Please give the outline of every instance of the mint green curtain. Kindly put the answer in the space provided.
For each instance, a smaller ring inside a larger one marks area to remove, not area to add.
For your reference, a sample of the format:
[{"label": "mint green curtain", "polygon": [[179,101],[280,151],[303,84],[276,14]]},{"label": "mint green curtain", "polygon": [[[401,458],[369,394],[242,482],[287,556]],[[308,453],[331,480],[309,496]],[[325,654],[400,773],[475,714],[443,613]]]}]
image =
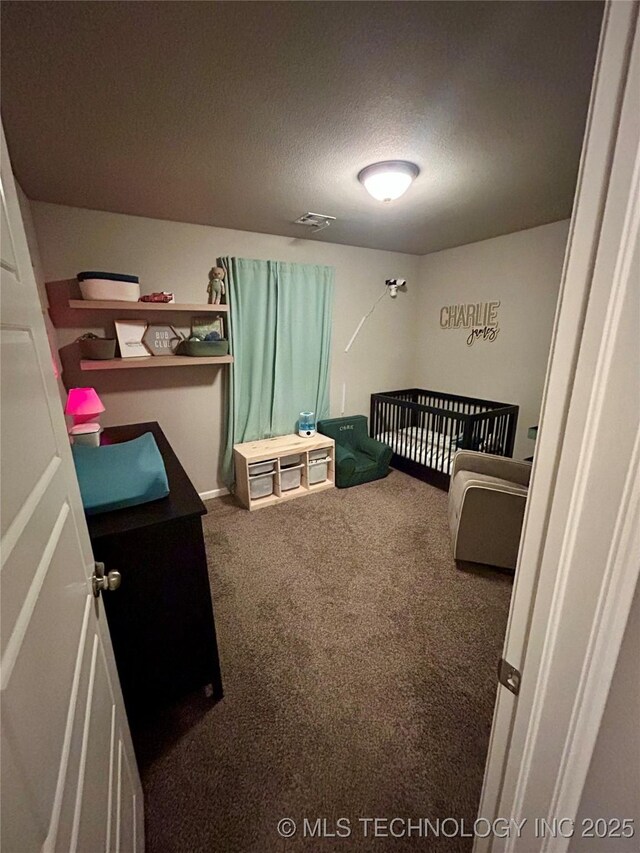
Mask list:
[{"label": "mint green curtain", "polygon": [[226,272],[230,351],[235,361],[230,369],[226,439],[223,460],[223,477],[228,487],[233,484],[233,444],[295,432],[299,413],[306,410],[315,411],[318,419],[329,415],[329,380],[334,271],[332,267],[226,257],[217,260]]}]

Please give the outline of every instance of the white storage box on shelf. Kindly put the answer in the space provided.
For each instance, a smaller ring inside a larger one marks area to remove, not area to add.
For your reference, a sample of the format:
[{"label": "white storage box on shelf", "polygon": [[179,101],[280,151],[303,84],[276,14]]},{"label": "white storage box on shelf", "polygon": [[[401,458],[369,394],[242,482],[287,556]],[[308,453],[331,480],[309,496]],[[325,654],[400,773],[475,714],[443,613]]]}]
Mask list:
[{"label": "white storage box on shelf", "polygon": [[274,491],[274,482],[275,472],[263,475],[257,475],[251,478],[250,479],[250,495],[252,500],[258,499],[272,495]]},{"label": "white storage box on shelf", "polygon": [[249,477],[256,475],[275,471],[275,459],[268,460],[249,464]]},{"label": "white storage box on shelf", "polygon": [[281,468],[280,477],[280,486],[282,491],[288,491],[300,487],[301,483],[302,464],[295,466],[288,466],[284,468]]},{"label": "white storage box on shelf", "polygon": [[139,283],[124,281],[119,281],[96,278],[94,279],[86,279],[79,282],[80,290],[84,300],[103,301],[117,301],[138,302],[140,295],[140,287]]},{"label": "white storage box on shelf", "polygon": [[301,454],[291,454],[293,455],[284,456],[280,458],[280,468],[286,468],[300,465],[302,460]]},{"label": "white storage box on shelf", "polygon": [[271,495],[274,491],[275,465],[275,460],[269,460],[263,462],[255,463],[248,466],[249,470],[249,488],[251,499],[257,499]]},{"label": "white storage box on shelf", "polygon": [[288,491],[300,487],[301,483],[302,467],[303,469],[301,454],[294,454],[286,456],[280,457],[280,487],[282,491]]},{"label": "white storage box on shelf", "polygon": [[326,481],[328,474],[328,464],[330,460],[325,449],[309,451],[308,481],[310,486]]}]

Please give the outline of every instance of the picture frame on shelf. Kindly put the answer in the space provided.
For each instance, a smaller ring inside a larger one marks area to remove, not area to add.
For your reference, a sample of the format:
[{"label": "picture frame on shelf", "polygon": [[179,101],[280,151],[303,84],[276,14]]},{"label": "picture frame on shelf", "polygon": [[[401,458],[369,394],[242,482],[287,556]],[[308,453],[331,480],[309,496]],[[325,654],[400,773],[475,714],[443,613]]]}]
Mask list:
[{"label": "picture frame on shelf", "polygon": [[225,339],[225,335],[224,320],[222,316],[218,316],[214,318],[204,317],[192,317],[191,322],[191,334],[204,340],[209,333],[217,332],[221,339]]},{"label": "picture frame on shelf", "polygon": [[170,324],[147,324],[146,330],[143,335],[142,342],[152,356],[158,356],[158,357],[174,355],[177,347],[182,338]]},{"label": "picture frame on shelf", "polygon": [[151,354],[142,341],[148,325],[145,321],[137,320],[115,320],[114,323],[120,351],[121,358],[147,357]]}]

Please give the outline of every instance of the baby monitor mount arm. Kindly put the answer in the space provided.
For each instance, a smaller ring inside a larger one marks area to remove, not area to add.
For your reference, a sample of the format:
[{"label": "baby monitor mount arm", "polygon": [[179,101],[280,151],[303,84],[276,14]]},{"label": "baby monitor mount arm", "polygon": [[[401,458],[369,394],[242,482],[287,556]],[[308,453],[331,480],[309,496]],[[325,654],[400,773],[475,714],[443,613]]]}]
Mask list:
[{"label": "baby monitor mount arm", "polygon": [[[397,278],[398,279],[388,279],[385,283],[385,288],[378,298],[374,302],[368,312],[363,315],[349,341],[345,348],[344,352],[348,353],[353,345],[359,333],[366,321],[371,315],[379,303],[387,293],[393,298],[397,297],[398,289],[406,290],[406,280]],[[342,397],[341,414],[344,414],[346,397],[346,382],[343,382],[342,393]]]},{"label": "baby monitor mount arm", "polygon": [[348,353],[361,329],[365,322],[375,309],[378,304],[387,292],[393,298],[397,297],[398,289],[406,290],[406,280],[398,278],[396,279],[388,279],[385,283],[385,289],[375,301],[370,309],[361,319],[353,334],[343,352]]}]

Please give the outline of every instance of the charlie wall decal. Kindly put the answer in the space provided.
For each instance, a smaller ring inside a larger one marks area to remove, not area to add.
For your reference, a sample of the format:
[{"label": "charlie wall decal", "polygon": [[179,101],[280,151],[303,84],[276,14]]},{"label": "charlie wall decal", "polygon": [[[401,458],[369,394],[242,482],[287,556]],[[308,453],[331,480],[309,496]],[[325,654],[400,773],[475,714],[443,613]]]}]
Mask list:
[{"label": "charlie wall decal", "polygon": [[440,312],[440,326],[444,329],[455,329],[462,328],[470,330],[466,340],[467,345],[471,346],[478,339],[494,343],[499,332],[498,315],[498,310],[500,306],[500,300],[480,303],[443,306]]}]

